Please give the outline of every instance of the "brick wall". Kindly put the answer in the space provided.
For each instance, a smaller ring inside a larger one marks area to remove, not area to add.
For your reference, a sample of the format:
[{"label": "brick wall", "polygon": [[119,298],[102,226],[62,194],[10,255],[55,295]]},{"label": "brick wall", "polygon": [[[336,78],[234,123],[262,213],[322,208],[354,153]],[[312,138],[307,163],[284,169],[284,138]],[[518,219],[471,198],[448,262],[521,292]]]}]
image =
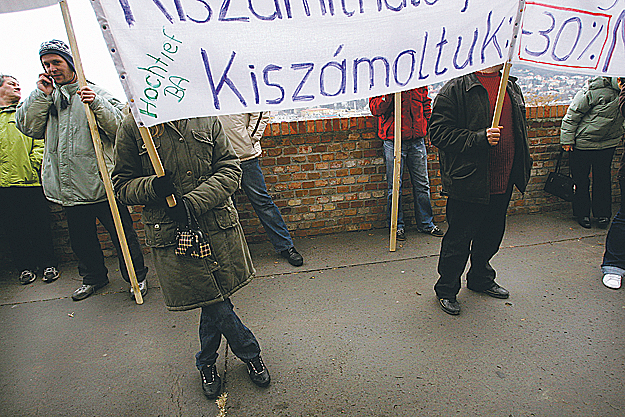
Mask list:
[{"label": "brick wall", "polygon": [[[272,124],[268,126],[262,139],[263,151],[261,162],[269,192],[280,210],[293,236],[300,237],[386,227],[386,185],[382,143],[376,136],[374,117],[358,118],[314,120]],[[544,193],[543,186],[549,171],[553,170],[559,150],[559,127],[567,106],[528,107],[527,113],[531,155],[534,161],[530,182],[524,195],[515,190],[509,210],[509,214],[542,212],[557,210],[570,211],[570,204]],[[244,194],[239,191],[234,195],[248,242],[262,241],[267,238],[258,219]],[[436,222],[444,222],[445,198],[440,195],[441,185],[436,149],[431,147],[428,154],[432,202]],[[61,209],[52,204],[53,230],[56,249],[62,261],[74,260],[67,232],[67,224]],[[412,197],[406,172],[403,200],[406,224],[410,227],[414,221]],[[614,158],[613,197],[615,202],[620,201],[616,172],[623,150],[621,145]],[[110,256],[115,253],[107,233],[100,225],[100,240],[106,255]],[[140,237],[143,241],[143,226],[140,221],[141,207],[132,207],[131,211]],[[7,240],[0,237],[0,248],[7,249]],[[564,169],[568,170],[568,158],[564,159]]]}]

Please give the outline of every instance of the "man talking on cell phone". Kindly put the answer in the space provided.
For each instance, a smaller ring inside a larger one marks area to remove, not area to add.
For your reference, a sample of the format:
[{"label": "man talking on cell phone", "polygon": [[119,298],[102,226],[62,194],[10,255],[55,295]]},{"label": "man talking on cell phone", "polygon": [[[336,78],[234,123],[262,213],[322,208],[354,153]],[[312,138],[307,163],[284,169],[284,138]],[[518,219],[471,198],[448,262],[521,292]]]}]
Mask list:
[{"label": "man talking on cell phone", "polygon": [[[123,104],[105,90],[91,83],[83,87],[79,86],[72,55],[67,44],[59,40],[43,42],[39,51],[40,60],[45,71],[38,76],[37,87],[16,111],[16,127],[27,136],[46,141],[42,166],[42,182],[44,193],[49,200],[63,206],[67,220],[72,249],[79,261],[78,269],[84,283],[71,295],[74,301],[83,300],[109,283],[107,270],[97,234],[96,218],[107,229],[116,248],[122,276],[129,283],[129,278],[123,258],[103,182],[99,173],[95,151],[84,104],[88,105],[95,116],[103,147],[103,153],[109,173],[114,169],[113,150],[116,132],[122,117]],[[144,264],[143,254],[127,208],[117,203],[140,289],[144,296],[147,292],[147,269]]]}]

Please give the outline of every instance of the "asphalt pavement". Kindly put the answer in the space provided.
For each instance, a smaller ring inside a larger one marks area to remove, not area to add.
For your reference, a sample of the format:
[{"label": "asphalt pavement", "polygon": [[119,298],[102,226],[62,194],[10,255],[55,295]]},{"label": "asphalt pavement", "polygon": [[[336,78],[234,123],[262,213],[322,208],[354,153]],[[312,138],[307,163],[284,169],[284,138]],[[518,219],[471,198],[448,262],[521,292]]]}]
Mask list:
[{"label": "asphalt pavement", "polygon": [[134,303],[113,259],[108,259],[111,284],[87,299],[76,303],[69,296],[81,283],[75,264],[62,265],[60,280],[46,285],[39,279],[27,286],[18,285],[16,271],[0,270],[0,416],[227,416],[231,417],[394,416],[625,416],[625,290],[609,290],[602,285],[600,269],[606,230],[580,228],[567,212],[510,216],[503,246],[492,262],[498,274],[497,282],[512,292],[507,301],[468,291],[465,282],[458,298],[463,310],[459,316],[446,315],[438,306],[433,289],[441,239],[407,229],[407,240],[389,253],[388,233],[384,230],[338,234],[296,240],[296,246],[306,260],[302,267],[293,267],[274,253],[269,243],[250,245],[258,277],[232,297],[237,312],[259,340],[273,381],[268,388],[258,388],[249,381],[245,366],[222,343],[218,365],[227,396],[222,407],[204,397],[193,357],[199,347],[198,332],[199,311],[169,312],[165,307],[151,259],[147,254],[149,291],[142,306]]}]

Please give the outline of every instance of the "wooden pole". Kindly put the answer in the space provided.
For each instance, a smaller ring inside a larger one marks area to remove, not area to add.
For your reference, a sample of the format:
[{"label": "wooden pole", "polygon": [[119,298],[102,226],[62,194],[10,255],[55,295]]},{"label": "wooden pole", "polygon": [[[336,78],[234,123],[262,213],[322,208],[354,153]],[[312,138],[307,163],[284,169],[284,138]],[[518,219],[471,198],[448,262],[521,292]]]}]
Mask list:
[{"label": "wooden pole", "polygon": [[[157,176],[161,177],[165,175],[164,168],[161,161],[156,149],[152,138],[148,128],[139,125],[139,130],[149,156],[151,162]],[[166,198],[167,203],[169,207],[174,207],[176,204],[175,196],[171,195]]]},{"label": "wooden pole", "polygon": [[[95,117],[88,104],[84,103],[86,114],[94,146],[98,167],[104,184],[108,202],[111,210],[126,267],[130,278],[130,282],[134,292],[135,299],[137,304],[143,304],[143,299],[138,284],[132,260],[123,228],[109,173],[104,160],[102,145]],[[74,62],[75,69],[77,74],[80,87],[83,87],[87,85],[71,20],[71,18],[67,4],[65,0],[60,0],[60,4]]]},{"label": "wooden pole", "polygon": [[508,82],[511,64],[508,60],[504,65],[503,71],[500,82],[497,99],[491,127],[495,128],[499,127],[499,123],[504,101],[505,97],[507,84]]},{"label": "wooden pole", "polygon": [[401,110],[401,92],[396,92],[394,95],[394,158],[393,181],[392,193],[391,214],[390,237],[390,244],[389,251],[394,252],[396,249],[398,206],[399,202],[401,171],[401,151],[402,147],[401,128],[402,121]]},{"label": "wooden pole", "polygon": [[508,57],[504,65],[503,71],[499,87],[497,100],[492,122],[491,127],[495,128],[499,127],[499,123],[504,101],[511,66],[512,66],[511,62],[514,55],[516,42],[518,38],[518,34],[521,24],[521,22],[525,8],[525,0],[519,0],[518,8],[513,30],[512,38],[510,42]]}]

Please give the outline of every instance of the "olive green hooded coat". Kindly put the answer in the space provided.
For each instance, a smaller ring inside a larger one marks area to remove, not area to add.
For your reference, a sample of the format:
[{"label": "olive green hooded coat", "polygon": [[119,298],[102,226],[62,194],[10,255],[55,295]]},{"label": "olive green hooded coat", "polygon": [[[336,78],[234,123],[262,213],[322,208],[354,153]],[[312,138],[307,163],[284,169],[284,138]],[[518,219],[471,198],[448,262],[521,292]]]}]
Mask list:
[{"label": "olive green hooded coat", "polygon": [[216,116],[181,120],[160,125],[154,130],[153,139],[165,169],[172,172],[173,182],[177,191],[183,196],[197,218],[200,227],[211,246],[212,253],[208,258],[199,259],[175,256],[177,225],[168,215],[165,200],[157,197],[152,186],[155,174],[134,119],[129,115],[123,121],[118,131],[116,141],[113,180],[117,196],[124,204],[145,206],[142,212],[142,220],[145,228],[146,242],[152,249],[155,265],[166,305],[171,310],[186,310],[204,306],[227,299],[236,291],[251,281],[255,272],[237,212],[230,197],[238,189],[241,173],[239,161]]}]

